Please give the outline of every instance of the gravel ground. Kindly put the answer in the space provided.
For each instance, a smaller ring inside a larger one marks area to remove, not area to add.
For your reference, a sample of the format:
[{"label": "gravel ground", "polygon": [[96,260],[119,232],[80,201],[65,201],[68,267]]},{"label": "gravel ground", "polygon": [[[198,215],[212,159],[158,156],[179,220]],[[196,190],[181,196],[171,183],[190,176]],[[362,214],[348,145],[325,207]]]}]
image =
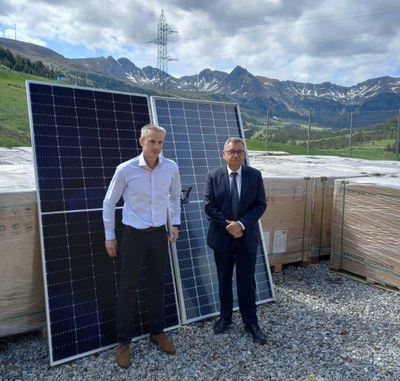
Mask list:
[{"label": "gravel ground", "polygon": [[49,366],[47,340],[38,333],[23,335],[0,339],[0,381],[33,380],[80,380],[84,381],[129,380],[215,380],[334,381],[354,380],[358,381],[379,380],[400,381],[400,294],[361,283],[329,270],[329,262],[323,261],[305,268],[290,265],[281,272],[272,274],[277,301],[258,306],[259,324],[268,336],[268,344],[260,347],[244,332],[238,312],[234,313],[234,323],[228,333],[215,336],[212,329],[215,318],[191,324],[167,333],[177,348],[177,355],[168,355],[161,352],[155,345],[144,339],[132,343],[133,364],[127,371],[115,365],[115,348],[53,367]]}]

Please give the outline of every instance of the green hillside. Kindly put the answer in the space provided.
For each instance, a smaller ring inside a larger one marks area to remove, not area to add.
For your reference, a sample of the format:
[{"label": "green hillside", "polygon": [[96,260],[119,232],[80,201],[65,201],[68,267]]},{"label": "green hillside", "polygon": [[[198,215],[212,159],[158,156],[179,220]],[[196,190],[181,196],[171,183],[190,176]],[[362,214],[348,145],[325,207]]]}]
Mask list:
[{"label": "green hillside", "polygon": [[25,84],[25,80],[37,80],[44,81],[44,78],[13,71],[3,66],[0,66],[0,146],[4,147],[27,146],[31,145],[29,122]]}]

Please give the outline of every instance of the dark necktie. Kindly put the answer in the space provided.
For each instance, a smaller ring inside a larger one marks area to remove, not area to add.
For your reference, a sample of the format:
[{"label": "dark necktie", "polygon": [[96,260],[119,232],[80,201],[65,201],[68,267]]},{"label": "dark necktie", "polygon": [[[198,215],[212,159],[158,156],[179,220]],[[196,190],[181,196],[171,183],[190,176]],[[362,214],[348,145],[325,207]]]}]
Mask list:
[{"label": "dark necktie", "polygon": [[231,197],[232,209],[233,219],[236,221],[238,219],[239,207],[239,195],[236,177],[239,174],[236,172],[231,172],[230,177],[231,175]]}]

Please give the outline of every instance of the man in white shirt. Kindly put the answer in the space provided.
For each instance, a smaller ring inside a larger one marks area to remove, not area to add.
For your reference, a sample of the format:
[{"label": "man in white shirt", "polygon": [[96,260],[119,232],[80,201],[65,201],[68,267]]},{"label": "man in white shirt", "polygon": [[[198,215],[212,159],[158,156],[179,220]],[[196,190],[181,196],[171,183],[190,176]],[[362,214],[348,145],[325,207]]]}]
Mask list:
[{"label": "man in white shirt", "polygon": [[[124,202],[122,214],[122,221],[125,227],[121,239],[121,246],[118,251],[121,263],[121,269],[116,314],[116,337],[118,344],[116,359],[118,364],[125,369],[131,365],[131,355],[129,345],[131,341],[134,322],[134,298],[143,261],[147,258],[147,267],[149,286],[148,301],[150,340],[159,345],[162,350],[172,354],[176,352],[174,345],[170,342],[163,332],[164,324],[164,282],[165,268],[168,261],[168,241],[173,242],[177,241],[180,222],[181,205],[180,207],[181,183],[177,164],[173,161],[161,156],[166,130],[154,124],[149,124],[142,127],[139,142],[142,148],[142,153],[138,156],[119,165],[111,181],[103,203],[103,218],[106,238],[105,243],[107,253],[111,257],[117,257],[117,242],[115,236],[115,207],[122,195]],[[173,228],[169,237],[166,229],[168,206],[170,210]]]}]

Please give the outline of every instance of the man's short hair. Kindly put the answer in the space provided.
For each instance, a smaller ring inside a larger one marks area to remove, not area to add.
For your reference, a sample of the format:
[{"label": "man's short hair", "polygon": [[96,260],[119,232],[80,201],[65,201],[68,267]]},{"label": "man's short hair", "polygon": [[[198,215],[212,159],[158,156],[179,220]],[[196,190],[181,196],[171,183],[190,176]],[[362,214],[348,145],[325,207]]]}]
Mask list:
[{"label": "man's short hair", "polygon": [[162,132],[165,138],[166,133],[166,129],[155,124],[147,124],[141,128],[141,133],[140,137],[143,138],[148,132],[153,131]]},{"label": "man's short hair", "polygon": [[231,143],[235,143],[234,144],[238,143],[242,144],[243,148],[245,145],[243,139],[242,139],[238,137],[229,137],[226,141],[224,145],[224,150],[225,150],[227,146]]}]

